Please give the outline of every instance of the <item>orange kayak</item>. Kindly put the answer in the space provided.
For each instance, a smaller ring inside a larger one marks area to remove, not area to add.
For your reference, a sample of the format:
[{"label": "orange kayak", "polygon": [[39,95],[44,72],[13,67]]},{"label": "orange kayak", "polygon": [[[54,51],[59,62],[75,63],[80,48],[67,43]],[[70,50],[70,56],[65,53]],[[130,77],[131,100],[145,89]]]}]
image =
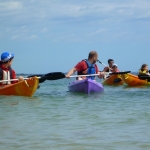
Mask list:
[{"label": "orange kayak", "polygon": [[107,85],[123,85],[124,83],[124,82],[121,77],[121,75],[117,74],[112,74],[114,75],[110,75],[110,77],[106,79],[102,82],[102,84]]},{"label": "orange kayak", "polygon": [[39,83],[39,79],[36,77],[34,77],[23,81],[17,82],[18,83],[8,85],[0,86],[0,95],[9,95],[22,96],[26,96],[31,97],[35,92],[37,88]]},{"label": "orange kayak", "polygon": [[127,85],[132,86],[139,86],[150,85],[150,81],[149,83],[146,79],[144,80],[139,79],[138,76],[128,73],[129,74],[122,74],[121,76],[123,80]]}]

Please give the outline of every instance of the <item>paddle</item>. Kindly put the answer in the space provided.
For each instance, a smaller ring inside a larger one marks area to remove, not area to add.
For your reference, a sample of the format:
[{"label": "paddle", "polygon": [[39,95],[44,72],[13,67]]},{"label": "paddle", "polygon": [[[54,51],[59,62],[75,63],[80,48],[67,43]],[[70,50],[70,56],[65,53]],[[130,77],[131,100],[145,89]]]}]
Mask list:
[{"label": "paddle", "polygon": [[39,83],[41,83],[45,81],[46,79],[47,78],[43,75],[41,74],[37,74],[35,75],[31,75],[26,78],[28,78],[36,76],[39,78]]},{"label": "paddle", "polygon": [[126,74],[132,72],[130,71],[124,71],[126,72],[122,71],[124,72],[115,72],[109,73],[110,75],[117,74]]},{"label": "paddle", "polygon": [[98,60],[96,61],[100,63],[106,67],[108,66],[106,65],[97,59]]},{"label": "paddle", "polygon": [[[10,79],[8,80],[0,80],[0,82],[4,82],[11,81],[18,81],[20,79]],[[22,78],[25,80],[30,79],[28,78]],[[40,77],[36,77],[39,78],[40,80]]]},{"label": "paddle", "polygon": [[[45,80],[54,80],[66,78],[65,74],[61,72],[52,72],[54,73],[49,73],[44,75],[43,77],[47,79]],[[88,75],[74,75],[69,77],[71,78],[72,77],[76,77],[89,76],[97,76],[100,74],[90,74]],[[105,73],[110,75],[117,74],[125,74],[130,72],[131,71],[128,71],[124,72],[117,72],[111,73],[105,72]]]},{"label": "paddle", "polygon": [[146,75],[145,76],[143,75],[144,76],[140,75],[137,77],[142,80],[148,80],[146,81],[150,82],[150,76]]},{"label": "paddle", "polygon": [[28,76],[28,78],[31,77],[35,77],[33,76],[41,77],[39,79],[39,83],[41,83],[45,81],[46,80],[55,80],[65,78],[65,77],[64,73],[60,72],[51,72],[53,73],[48,73],[44,75],[40,74],[36,74]]},{"label": "paddle", "polygon": [[[39,83],[41,83],[45,81],[46,80],[54,80],[58,79],[65,78],[65,75],[63,73],[59,72],[53,72],[55,73],[51,72],[53,73],[44,74],[46,75],[38,74],[31,75],[26,78],[24,78],[24,80],[28,79],[28,78],[36,76],[39,80]],[[12,79],[8,80],[0,80],[0,82],[14,81],[18,81],[18,79]]]}]

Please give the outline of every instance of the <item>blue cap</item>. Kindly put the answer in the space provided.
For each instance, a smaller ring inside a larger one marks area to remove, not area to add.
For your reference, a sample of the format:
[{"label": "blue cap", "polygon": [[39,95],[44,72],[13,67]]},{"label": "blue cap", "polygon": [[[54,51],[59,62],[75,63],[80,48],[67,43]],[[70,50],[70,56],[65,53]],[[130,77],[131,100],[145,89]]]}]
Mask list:
[{"label": "blue cap", "polygon": [[6,62],[15,56],[13,55],[15,54],[12,54],[8,52],[5,52],[1,54],[1,60],[2,62]]}]

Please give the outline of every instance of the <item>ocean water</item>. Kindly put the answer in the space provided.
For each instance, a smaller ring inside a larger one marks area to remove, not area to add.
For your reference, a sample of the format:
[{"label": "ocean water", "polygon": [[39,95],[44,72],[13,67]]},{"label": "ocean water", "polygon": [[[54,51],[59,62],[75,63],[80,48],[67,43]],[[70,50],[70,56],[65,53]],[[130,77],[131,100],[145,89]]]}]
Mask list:
[{"label": "ocean water", "polygon": [[[0,150],[73,150],[150,150],[150,87],[136,88],[130,88],[125,85],[121,86],[104,86],[104,91],[101,93],[87,95],[87,94],[72,93],[68,91],[67,85],[75,79],[59,79],[61,80],[50,81],[46,81],[40,84],[40,87],[32,97],[6,96],[0,96]],[[98,78],[97,82],[102,82]]]}]

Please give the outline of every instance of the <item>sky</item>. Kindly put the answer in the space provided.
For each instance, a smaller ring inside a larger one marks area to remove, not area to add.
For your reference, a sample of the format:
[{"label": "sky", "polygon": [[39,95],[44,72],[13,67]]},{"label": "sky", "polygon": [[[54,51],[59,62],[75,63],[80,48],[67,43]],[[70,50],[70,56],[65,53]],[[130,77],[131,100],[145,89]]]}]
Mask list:
[{"label": "sky", "polygon": [[[143,63],[150,65],[150,0],[128,0],[124,1],[120,0],[48,0],[0,0],[0,53],[7,51],[16,55],[13,61],[12,68],[18,73],[25,73],[34,74],[39,73],[44,74],[52,72],[67,72],[75,66],[80,61],[87,58],[90,51],[94,50],[98,52],[98,59],[106,65],[109,58],[114,59],[115,63],[117,64],[120,71],[131,71],[135,72],[138,71]],[[98,64],[99,70],[103,70],[104,66],[102,64]]]}]

